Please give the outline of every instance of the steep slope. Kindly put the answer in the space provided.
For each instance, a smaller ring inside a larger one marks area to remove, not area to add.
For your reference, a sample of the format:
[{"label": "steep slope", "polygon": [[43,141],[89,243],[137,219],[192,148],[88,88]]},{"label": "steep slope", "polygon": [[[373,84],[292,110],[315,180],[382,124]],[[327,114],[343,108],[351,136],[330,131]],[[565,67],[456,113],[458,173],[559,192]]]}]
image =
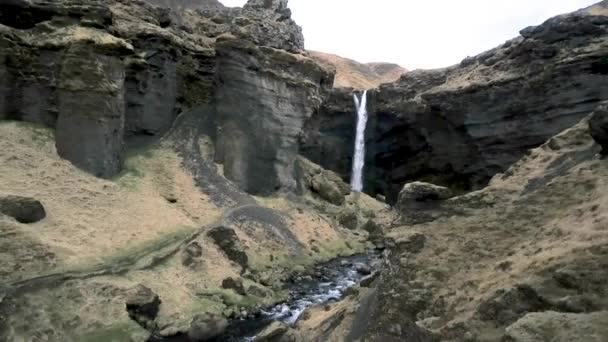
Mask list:
[{"label": "steep slope", "polygon": [[[432,209],[435,219],[425,223],[397,226],[388,233],[389,247],[382,272],[373,289],[360,288],[360,293],[326,311],[321,308],[315,313],[325,318],[301,322],[291,336],[307,336],[314,340],[354,340],[362,338],[372,341],[526,341],[604,341],[608,335],[608,294],[604,285],[608,278],[608,181],[608,161],[599,155],[600,147],[590,136],[587,119],[552,138],[540,147],[530,151],[503,174],[497,174],[483,190],[436,203]],[[418,217],[420,212],[401,211],[403,219]]]},{"label": "steep slope", "polygon": [[353,60],[345,58],[332,54],[314,51],[309,51],[309,55],[314,59],[321,63],[326,64],[336,69],[336,75],[334,83],[334,87],[343,88],[351,88],[359,90],[371,89],[379,86],[380,84],[392,82],[398,80],[407,70],[396,64],[388,63],[371,63],[363,64]]}]

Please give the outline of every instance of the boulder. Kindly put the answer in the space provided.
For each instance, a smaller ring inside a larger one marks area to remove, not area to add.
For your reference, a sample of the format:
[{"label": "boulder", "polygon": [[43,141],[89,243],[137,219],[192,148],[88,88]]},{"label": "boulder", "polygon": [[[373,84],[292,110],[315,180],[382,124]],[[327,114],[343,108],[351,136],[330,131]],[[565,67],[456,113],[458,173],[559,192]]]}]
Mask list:
[{"label": "boulder", "polygon": [[226,255],[229,259],[242,267],[243,273],[248,267],[248,257],[234,229],[221,226],[210,230],[207,234]]},{"label": "boulder", "polygon": [[343,226],[348,229],[353,230],[357,229],[359,224],[359,217],[357,213],[357,212],[349,208],[343,208],[345,209],[339,211],[337,214],[337,219],[339,223]]},{"label": "boulder", "polygon": [[595,110],[591,116],[589,121],[589,125],[590,133],[593,138],[602,148],[602,155],[608,155],[608,105],[604,104]]},{"label": "boulder", "polygon": [[542,312],[529,313],[510,326],[506,328],[506,332],[502,341],[509,342],[533,342],[540,341],[563,342],[579,341],[592,342],[603,342],[607,340],[608,336],[608,311],[603,311],[583,314],[561,313],[550,311]]},{"label": "boulder", "polygon": [[228,322],[227,319],[219,315],[211,313],[206,313],[204,314],[200,314],[195,316],[192,321],[188,333],[188,337],[194,341],[207,341],[217,337],[225,332],[228,326]]},{"label": "boulder", "polygon": [[355,270],[359,273],[363,275],[368,275],[372,274],[372,270],[370,266],[366,264],[362,263],[356,263],[354,266]]},{"label": "boulder", "polygon": [[397,205],[399,207],[406,208],[417,203],[429,202],[448,199],[453,196],[450,189],[432,184],[421,182],[413,182],[405,185],[399,194]]},{"label": "boulder", "polygon": [[396,207],[402,216],[413,224],[431,221],[435,218],[435,213],[431,212],[435,209],[439,209],[440,201],[451,198],[453,195],[451,190],[447,188],[428,183],[420,182],[413,182],[405,185],[399,193]]},{"label": "boulder", "polygon": [[516,321],[527,313],[551,309],[551,304],[549,303],[537,293],[535,289],[526,284],[522,284],[510,289],[505,289],[497,291],[492,297],[481,304],[478,309],[478,313],[482,321],[492,321],[499,325],[507,325]]},{"label": "boulder", "polygon": [[231,277],[224,279],[222,282],[222,288],[232,290],[236,292],[238,294],[244,296],[247,294],[244,287],[243,282],[241,279],[237,279]]},{"label": "boulder", "polygon": [[126,309],[129,315],[129,317],[146,329],[151,330],[156,330],[156,325],[155,320],[158,314],[161,301],[158,295],[154,293],[151,289],[141,284],[139,284],[128,291],[126,301]]},{"label": "boulder", "polygon": [[255,341],[264,342],[279,342],[284,335],[288,332],[289,328],[287,325],[281,322],[277,322],[275,321],[266,328],[256,336]]},{"label": "boulder", "polygon": [[0,197],[0,213],[12,217],[20,223],[35,223],[45,218],[46,214],[45,210],[41,202],[32,198],[19,196],[8,196],[4,197]]},{"label": "boulder", "polygon": [[339,206],[343,204],[345,198],[345,194],[341,192],[339,187],[333,182],[329,181],[323,174],[319,174],[314,176],[311,183],[311,188],[314,193],[318,194],[318,196],[330,203]]},{"label": "boulder", "polygon": [[296,164],[298,187],[298,193],[302,195],[311,194],[320,198],[334,205],[340,206],[344,204],[345,198],[350,192],[350,186],[344,182],[340,176],[333,172],[324,169],[303,157],[298,157]]}]

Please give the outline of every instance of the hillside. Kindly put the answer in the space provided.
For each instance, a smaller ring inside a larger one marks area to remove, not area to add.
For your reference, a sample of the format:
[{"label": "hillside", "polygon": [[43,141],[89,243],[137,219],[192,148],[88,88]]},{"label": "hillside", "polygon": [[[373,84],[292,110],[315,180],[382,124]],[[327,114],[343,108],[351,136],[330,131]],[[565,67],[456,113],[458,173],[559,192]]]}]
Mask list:
[{"label": "hillside", "polygon": [[336,69],[336,74],[334,83],[334,87],[347,88],[353,88],[359,90],[371,89],[379,86],[380,84],[392,82],[398,80],[407,70],[396,64],[388,63],[369,63],[365,64],[349,59],[332,54],[313,51],[309,51],[310,56],[321,63],[330,65]]}]

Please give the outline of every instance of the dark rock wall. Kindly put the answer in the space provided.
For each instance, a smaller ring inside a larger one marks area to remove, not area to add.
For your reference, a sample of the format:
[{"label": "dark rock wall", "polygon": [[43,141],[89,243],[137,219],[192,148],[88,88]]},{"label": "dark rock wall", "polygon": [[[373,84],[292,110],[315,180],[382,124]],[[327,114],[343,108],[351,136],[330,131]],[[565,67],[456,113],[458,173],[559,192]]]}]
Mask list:
[{"label": "dark rock wall", "polygon": [[[481,55],[465,59],[460,65],[440,70],[414,71],[406,74],[397,82],[383,85],[368,95],[370,117],[366,134],[367,148],[365,179],[365,191],[372,194],[383,193],[393,202],[404,183],[416,179],[450,186],[455,190],[466,191],[484,186],[494,174],[503,171],[530,148],[537,146],[553,135],[573,125],[593,110],[600,101],[608,99],[607,48],[608,17],[576,14],[551,19],[542,25],[522,30],[523,35]],[[345,179],[349,178],[355,120],[350,91],[338,88],[307,125],[310,129],[301,141],[303,154],[313,161],[342,175]]]},{"label": "dark rock wall", "polygon": [[252,43],[236,39],[230,39],[217,43],[218,75],[216,100],[218,123],[218,138],[216,153],[218,160],[223,163],[225,176],[236,183],[243,189],[252,194],[265,195],[280,191],[294,191],[296,187],[294,164],[298,151],[298,137],[302,134],[304,124],[320,105],[333,82],[333,75],[306,57],[293,55],[280,50],[269,48],[259,48]]}]

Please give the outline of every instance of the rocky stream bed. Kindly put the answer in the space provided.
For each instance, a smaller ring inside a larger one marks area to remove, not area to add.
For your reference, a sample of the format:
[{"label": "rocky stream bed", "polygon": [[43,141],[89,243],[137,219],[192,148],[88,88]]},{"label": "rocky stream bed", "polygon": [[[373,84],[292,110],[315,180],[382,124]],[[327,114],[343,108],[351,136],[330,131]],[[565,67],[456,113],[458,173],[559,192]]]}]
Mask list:
[{"label": "rocky stream bed", "polygon": [[[329,262],[318,265],[314,268],[313,276],[294,278],[287,286],[290,298],[286,301],[247,316],[233,319],[226,330],[225,334],[212,341],[234,342],[257,341],[256,336],[273,322],[279,322],[292,327],[305,312],[307,308],[317,305],[322,305],[336,302],[341,300],[348,294],[348,290],[366,280],[373,278],[380,256],[376,251],[371,251],[365,254],[358,254],[351,256],[337,258]],[[168,338],[151,337],[150,342],[189,342],[194,340],[185,335]]]}]

